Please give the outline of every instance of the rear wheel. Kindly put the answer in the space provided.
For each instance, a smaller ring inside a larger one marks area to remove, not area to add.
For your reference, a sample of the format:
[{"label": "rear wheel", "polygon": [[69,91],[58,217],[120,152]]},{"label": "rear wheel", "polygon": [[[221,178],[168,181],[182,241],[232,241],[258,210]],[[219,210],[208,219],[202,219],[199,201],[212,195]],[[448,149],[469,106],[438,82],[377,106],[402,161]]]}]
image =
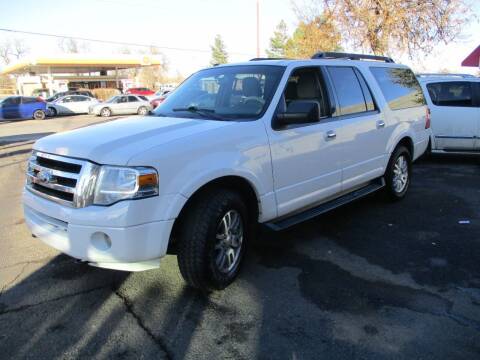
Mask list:
[{"label": "rear wheel", "polygon": [[188,284],[196,288],[207,291],[224,288],[230,284],[238,274],[246,247],[246,243],[249,237],[249,222],[247,208],[239,194],[227,189],[217,189],[197,198],[191,206],[187,209],[182,222],[178,240],[178,262],[181,273]]},{"label": "rear wheel", "polygon": [[142,106],[138,109],[138,115],[142,115],[142,116],[147,114],[148,113],[148,109],[146,107]]},{"label": "rear wheel", "polygon": [[41,110],[38,110],[34,111],[33,115],[33,119],[37,120],[41,120],[45,119],[46,115],[45,111]]},{"label": "rear wheel", "polygon": [[111,110],[108,108],[104,108],[100,111],[100,115],[103,117],[107,117],[111,116]]},{"label": "rear wheel", "polygon": [[385,174],[386,184],[386,189],[387,193],[392,200],[399,200],[405,197],[410,184],[412,163],[411,159],[411,155],[408,149],[404,146],[400,146],[395,149],[392,155]]}]

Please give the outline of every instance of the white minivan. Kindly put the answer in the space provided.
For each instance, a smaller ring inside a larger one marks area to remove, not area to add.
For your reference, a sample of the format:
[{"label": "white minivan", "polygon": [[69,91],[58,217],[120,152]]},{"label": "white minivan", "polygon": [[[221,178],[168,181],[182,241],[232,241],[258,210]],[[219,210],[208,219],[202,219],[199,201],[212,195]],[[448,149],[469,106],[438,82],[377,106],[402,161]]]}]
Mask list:
[{"label": "white minivan", "polygon": [[432,133],[430,143],[430,148],[433,153],[476,153],[480,151],[480,79],[471,75],[453,74],[419,74],[418,77],[426,98],[427,103],[431,111],[431,125]]}]

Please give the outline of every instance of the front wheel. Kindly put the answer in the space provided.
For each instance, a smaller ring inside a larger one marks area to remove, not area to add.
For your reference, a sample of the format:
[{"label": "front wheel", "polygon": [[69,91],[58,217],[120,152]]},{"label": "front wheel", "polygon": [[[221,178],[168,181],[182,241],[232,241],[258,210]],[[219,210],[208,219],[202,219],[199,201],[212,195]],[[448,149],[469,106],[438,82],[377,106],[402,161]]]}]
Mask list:
[{"label": "front wheel", "polygon": [[103,117],[107,117],[111,116],[111,110],[108,108],[103,108],[100,113],[101,116]]},{"label": "front wheel", "polygon": [[187,283],[193,287],[206,291],[223,289],[231,283],[238,274],[246,247],[246,243],[249,237],[249,222],[247,208],[239,194],[227,189],[219,189],[204,194],[196,199],[192,205],[188,208],[183,219],[178,240],[178,262],[181,273]]},{"label": "front wheel", "polygon": [[138,112],[137,110],[138,115],[142,115],[143,116],[147,114],[148,113],[148,109],[146,107],[142,106],[138,109]]},{"label": "front wheel", "polygon": [[57,117],[57,110],[55,108],[51,107],[49,109],[51,116],[55,117],[56,115]]},{"label": "front wheel", "polygon": [[45,111],[41,110],[36,110],[33,114],[33,119],[37,120],[41,120],[45,119],[46,115]]},{"label": "front wheel", "polygon": [[386,184],[386,189],[387,193],[392,200],[399,200],[404,198],[408,190],[410,184],[412,163],[411,155],[408,149],[404,146],[400,146],[395,149],[392,155],[385,174]]}]

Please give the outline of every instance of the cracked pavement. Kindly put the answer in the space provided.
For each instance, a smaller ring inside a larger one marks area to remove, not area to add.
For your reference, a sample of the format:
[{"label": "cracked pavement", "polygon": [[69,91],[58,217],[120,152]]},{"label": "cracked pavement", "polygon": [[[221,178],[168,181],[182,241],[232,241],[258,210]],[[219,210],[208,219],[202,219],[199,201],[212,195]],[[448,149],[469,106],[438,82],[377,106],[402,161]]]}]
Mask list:
[{"label": "cracked pavement", "polygon": [[51,249],[30,235],[23,222],[20,200],[25,165],[33,140],[47,133],[66,130],[104,120],[86,115],[52,120],[0,123],[0,277],[0,358],[62,358],[269,359],[472,359],[480,357],[480,161],[476,158],[440,157],[420,161],[414,168],[414,179],[408,196],[404,201],[392,204],[385,201],[379,193],[281,233],[274,233],[262,230],[255,244],[251,244],[242,272],[236,282],[224,291],[205,295],[186,287],[179,273],[175,256],[166,256],[159,269],[140,273],[119,272],[89,267]]}]

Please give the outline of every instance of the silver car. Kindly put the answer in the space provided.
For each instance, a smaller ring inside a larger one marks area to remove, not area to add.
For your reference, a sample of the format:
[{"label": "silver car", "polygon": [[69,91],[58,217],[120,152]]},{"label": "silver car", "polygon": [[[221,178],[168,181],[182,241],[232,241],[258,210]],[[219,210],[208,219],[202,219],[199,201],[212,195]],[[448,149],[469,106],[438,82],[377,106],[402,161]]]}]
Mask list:
[{"label": "silver car", "polygon": [[94,114],[98,116],[108,117],[112,115],[129,114],[133,114],[146,115],[153,109],[147,98],[143,96],[133,95],[117,95],[104,102],[94,105],[90,106],[89,111],[90,114]]}]

